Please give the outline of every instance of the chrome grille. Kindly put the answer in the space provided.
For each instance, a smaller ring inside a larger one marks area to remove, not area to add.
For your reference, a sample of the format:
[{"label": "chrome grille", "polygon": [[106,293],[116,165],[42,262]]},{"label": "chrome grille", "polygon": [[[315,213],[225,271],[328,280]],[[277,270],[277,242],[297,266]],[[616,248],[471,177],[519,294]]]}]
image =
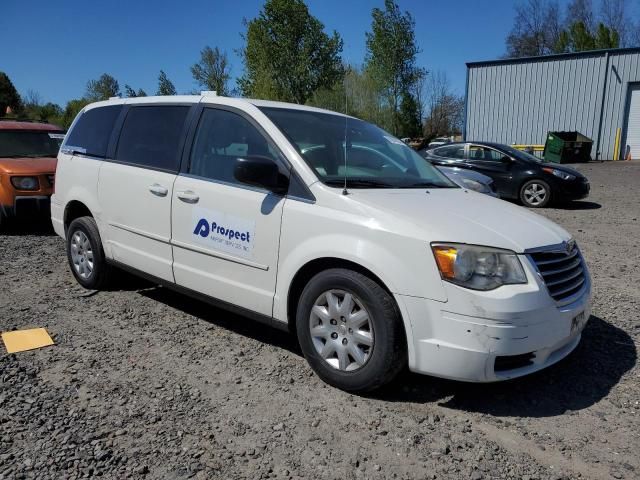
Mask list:
[{"label": "chrome grille", "polygon": [[570,247],[564,250],[548,249],[550,250],[531,252],[529,255],[536,266],[552,298],[558,302],[562,302],[572,297],[581,291],[586,281],[585,268],[582,257],[578,247],[573,243]]}]

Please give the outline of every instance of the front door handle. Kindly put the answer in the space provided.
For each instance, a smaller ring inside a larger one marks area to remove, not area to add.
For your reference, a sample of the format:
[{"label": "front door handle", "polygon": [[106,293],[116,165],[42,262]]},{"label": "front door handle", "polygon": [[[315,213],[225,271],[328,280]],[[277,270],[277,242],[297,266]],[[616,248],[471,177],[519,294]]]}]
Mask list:
[{"label": "front door handle", "polygon": [[149,186],[149,191],[153,194],[157,196],[164,197],[168,194],[168,189],[156,183],[153,183],[155,184]]},{"label": "front door handle", "polygon": [[198,202],[199,200],[199,196],[194,193],[193,191],[187,190],[185,191],[181,191],[177,192],[177,197],[184,202],[193,204]]}]

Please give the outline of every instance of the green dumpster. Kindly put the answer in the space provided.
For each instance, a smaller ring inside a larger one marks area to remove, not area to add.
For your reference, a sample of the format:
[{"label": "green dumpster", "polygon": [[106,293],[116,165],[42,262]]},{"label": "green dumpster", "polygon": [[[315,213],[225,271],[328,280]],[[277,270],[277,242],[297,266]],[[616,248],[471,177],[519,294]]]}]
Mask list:
[{"label": "green dumpster", "polygon": [[591,153],[593,140],[578,132],[563,132],[548,132],[543,155],[546,162],[567,163],[588,162],[591,158]]}]

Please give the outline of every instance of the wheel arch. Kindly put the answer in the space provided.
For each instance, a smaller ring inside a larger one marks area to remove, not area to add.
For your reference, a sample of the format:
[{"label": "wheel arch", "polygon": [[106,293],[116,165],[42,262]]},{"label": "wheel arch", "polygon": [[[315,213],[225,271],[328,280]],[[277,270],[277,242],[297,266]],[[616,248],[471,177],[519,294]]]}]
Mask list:
[{"label": "wheel arch", "polygon": [[72,200],[67,203],[64,212],[64,227],[65,233],[72,221],[79,217],[86,216],[94,217],[94,216],[90,209],[82,201],[78,200]]},{"label": "wheel arch", "polygon": [[299,299],[304,288],[313,276],[323,271],[334,268],[343,268],[358,272],[368,277],[380,285],[383,289],[389,293],[396,303],[398,311],[402,319],[402,312],[391,290],[380,277],[369,269],[353,261],[337,257],[321,257],[309,261],[298,269],[289,285],[287,297],[287,321],[290,332],[295,332],[295,317]]}]

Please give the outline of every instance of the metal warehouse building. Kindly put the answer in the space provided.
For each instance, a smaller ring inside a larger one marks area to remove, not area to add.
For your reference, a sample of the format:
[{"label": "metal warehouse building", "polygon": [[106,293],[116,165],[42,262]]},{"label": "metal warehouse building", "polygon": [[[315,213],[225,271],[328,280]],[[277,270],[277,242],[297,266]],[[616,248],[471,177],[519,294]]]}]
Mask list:
[{"label": "metal warehouse building", "polygon": [[628,145],[633,159],[640,158],[640,48],[602,50],[569,54],[467,63],[467,76],[464,139],[491,141],[508,144],[521,144],[544,145],[548,131],[577,131],[593,139],[592,158],[607,160],[623,158]]}]

